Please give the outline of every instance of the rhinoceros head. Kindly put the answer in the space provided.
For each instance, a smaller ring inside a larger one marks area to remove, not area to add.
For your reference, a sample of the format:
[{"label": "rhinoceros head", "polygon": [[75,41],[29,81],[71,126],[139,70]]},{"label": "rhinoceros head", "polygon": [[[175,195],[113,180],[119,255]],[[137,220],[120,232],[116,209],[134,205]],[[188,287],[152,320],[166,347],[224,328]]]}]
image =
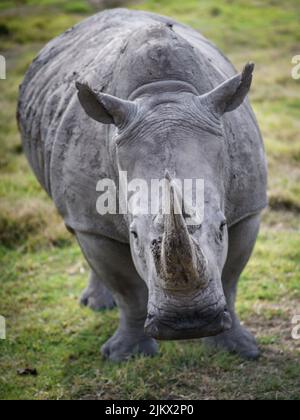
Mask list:
[{"label": "rhinoceros head", "polygon": [[[137,97],[127,101],[95,91],[85,84],[77,84],[80,102],[89,116],[102,123],[112,125],[113,133],[111,137],[110,154],[119,170],[127,171],[129,179],[144,179],[149,186],[153,179],[196,179],[204,179],[204,220],[192,227],[187,223],[186,206],[176,188],[171,188],[169,214],[141,214],[133,212],[128,218],[128,230],[133,259],[138,272],[147,284],[149,291],[148,314],[145,327],[147,333],[156,339],[188,339],[220,334],[231,327],[231,317],[227,309],[222,284],[222,274],[228,253],[228,232],[225,214],[226,200],[224,182],[228,165],[226,158],[225,135],[222,122],[223,115],[238,108],[245,99],[252,81],[253,65],[249,63],[242,73],[226,81],[212,91],[200,96],[184,82],[158,82],[143,88]],[[175,211],[182,202],[182,212]]]}]

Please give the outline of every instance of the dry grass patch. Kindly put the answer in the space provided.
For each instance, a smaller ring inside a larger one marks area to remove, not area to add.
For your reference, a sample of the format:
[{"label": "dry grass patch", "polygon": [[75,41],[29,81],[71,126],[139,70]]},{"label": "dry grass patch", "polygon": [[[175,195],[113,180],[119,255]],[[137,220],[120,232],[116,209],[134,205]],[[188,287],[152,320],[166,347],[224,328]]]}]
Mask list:
[{"label": "dry grass patch", "polygon": [[27,248],[34,248],[42,245],[51,246],[58,246],[69,245],[71,241],[71,236],[67,233],[63,222],[61,218],[57,213],[52,205],[39,199],[32,199],[32,198],[11,202],[7,200],[0,202],[0,232],[1,244],[10,249],[22,246]]}]

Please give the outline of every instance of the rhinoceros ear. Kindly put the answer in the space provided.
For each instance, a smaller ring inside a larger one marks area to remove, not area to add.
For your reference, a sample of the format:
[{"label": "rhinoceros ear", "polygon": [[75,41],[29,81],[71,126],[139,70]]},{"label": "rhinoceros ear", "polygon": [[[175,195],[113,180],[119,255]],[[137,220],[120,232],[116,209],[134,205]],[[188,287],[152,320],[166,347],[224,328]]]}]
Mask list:
[{"label": "rhinoceros ear", "polygon": [[248,63],[245,67],[242,73],[226,81],[219,86],[215,89],[207,94],[200,97],[205,100],[212,107],[214,111],[221,115],[225,114],[224,113],[232,111],[236,109],[242,104],[246,97],[250,89],[253,77],[253,73],[255,65],[252,63]]},{"label": "rhinoceros ear", "polygon": [[78,97],[81,104],[88,116],[101,123],[106,124],[113,124],[120,128],[124,127],[129,121],[135,113],[136,105],[132,102],[126,101],[110,95],[102,93],[99,93],[91,89],[88,84],[77,82],[76,87],[78,91]]}]

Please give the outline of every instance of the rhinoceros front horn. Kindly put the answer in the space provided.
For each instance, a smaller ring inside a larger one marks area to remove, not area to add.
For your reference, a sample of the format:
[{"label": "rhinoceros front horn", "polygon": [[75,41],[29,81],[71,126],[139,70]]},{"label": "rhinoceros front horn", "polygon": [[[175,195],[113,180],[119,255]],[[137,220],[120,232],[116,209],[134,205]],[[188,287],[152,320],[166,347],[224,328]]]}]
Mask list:
[{"label": "rhinoceros front horn", "polygon": [[206,268],[207,270],[207,261],[200,247],[195,242],[189,233],[186,223],[181,210],[182,208],[179,194],[174,186],[170,190],[170,212],[164,216],[164,232],[161,251],[161,274],[167,290],[178,290],[197,289],[200,287],[205,287],[207,283]]}]

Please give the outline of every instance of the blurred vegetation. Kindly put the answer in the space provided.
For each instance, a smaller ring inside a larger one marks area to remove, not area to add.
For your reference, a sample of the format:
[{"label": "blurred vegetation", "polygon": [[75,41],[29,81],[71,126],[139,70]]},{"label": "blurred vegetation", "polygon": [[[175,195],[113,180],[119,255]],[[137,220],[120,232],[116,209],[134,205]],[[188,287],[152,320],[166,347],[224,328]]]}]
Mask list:
[{"label": "blurred vegetation", "polygon": [[[291,319],[300,309],[300,82],[291,79],[292,57],[300,53],[299,0],[258,0],[151,0],[132,2],[130,6],[171,16],[194,27],[216,43],[240,69],[249,60],[257,62],[256,73],[251,96],[265,140],[270,170],[269,194],[270,210],[265,213],[261,234],[254,255],[242,279],[239,296],[239,311],[244,321],[257,334],[263,350],[263,356],[259,363],[246,363],[230,355],[209,352],[198,343],[162,343],[160,356],[150,359],[140,358],[118,366],[100,360],[99,349],[117,326],[117,311],[95,314],[78,306],[78,298],[86,283],[88,269],[77,246],[65,229],[52,204],[39,186],[23,156],[15,119],[15,111],[19,84],[32,60],[46,42],[93,12],[93,2],[81,0],[2,0],[0,4],[0,53],[7,58],[7,81],[0,80],[0,256],[1,263],[0,284],[0,314],[7,318],[8,340],[0,342],[0,399],[123,398],[235,399],[300,398],[300,343],[291,339]],[[17,370],[32,366],[38,370],[38,377],[18,377]]]}]

